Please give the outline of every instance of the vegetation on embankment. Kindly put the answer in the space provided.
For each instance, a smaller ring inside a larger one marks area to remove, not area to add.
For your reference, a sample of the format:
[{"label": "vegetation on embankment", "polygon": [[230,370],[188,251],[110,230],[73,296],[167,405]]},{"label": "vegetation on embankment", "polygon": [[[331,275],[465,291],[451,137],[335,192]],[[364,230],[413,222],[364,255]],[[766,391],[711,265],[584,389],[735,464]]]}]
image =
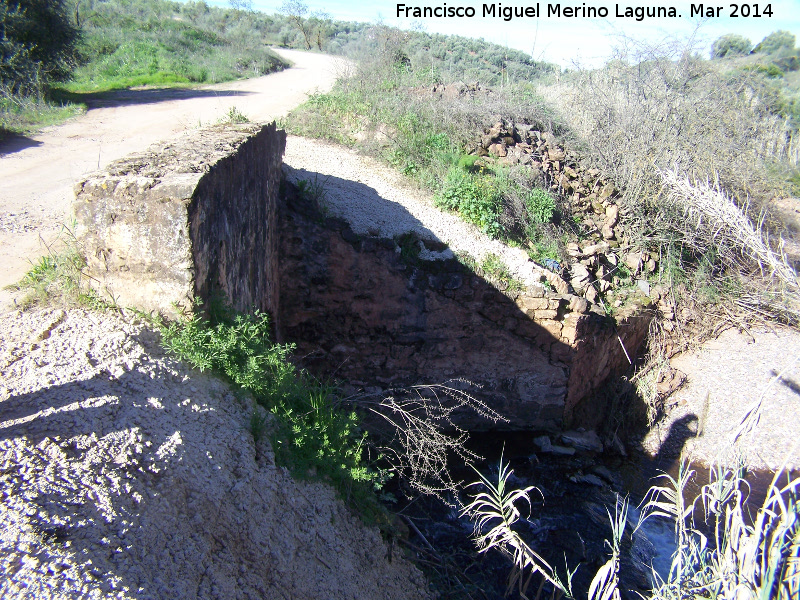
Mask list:
[{"label": "vegetation on embankment", "polygon": [[[3,2],[0,21],[9,33],[10,25],[18,24],[5,43],[13,45],[0,64],[0,131],[24,133],[80,112],[95,93],[138,86],[184,86],[264,75],[288,66],[267,45],[275,39],[275,22],[263,14],[210,7],[204,3],[181,3],[162,0],[90,0],[77,3],[74,13],[62,2],[50,2],[46,11],[54,24],[47,28],[40,26],[41,17],[31,9],[45,3],[31,2]],[[63,32],[56,53],[49,39],[56,25]],[[55,67],[49,66],[54,56],[59,57]]]},{"label": "vegetation on embankment", "polygon": [[[723,236],[687,215],[703,209],[678,200],[663,176],[668,169],[694,182],[715,181],[720,203],[729,200],[756,232],[772,238],[771,249],[780,255],[777,239],[787,233],[771,201],[798,193],[800,146],[800,57],[793,38],[758,46],[770,51],[703,59],[688,45],[619,55],[601,69],[565,71],[556,78],[544,64],[535,77],[492,88],[481,81],[464,85],[459,81],[466,71],[434,73],[407,48],[413,37],[385,28],[364,51],[356,74],[339,82],[332,92],[314,96],[286,121],[290,132],[326,138],[379,156],[432,191],[441,207],[457,212],[492,236],[529,247],[534,260],[556,259],[558,269],[570,263],[569,244],[593,244],[604,239],[596,223],[575,208],[595,199],[582,191],[581,170],[596,169],[613,190],[601,210],[611,201],[620,208],[617,218],[626,235],[609,238],[610,245],[652,256],[658,267],[641,274],[650,287],[667,287],[680,309],[688,308],[692,319],[709,311],[735,318],[765,314],[798,323],[798,306],[787,301],[785,281],[773,280],[749,249],[741,246],[742,231],[729,231]],[[521,143],[542,144],[549,140],[566,149],[556,176],[538,173],[542,163],[525,163],[505,156],[505,149]],[[613,285],[636,285],[634,274],[619,262],[607,265]],[[566,164],[579,177],[570,187],[558,176]],[[526,140],[518,124],[544,135]],[[489,135],[492,144],[479,141]]]}]

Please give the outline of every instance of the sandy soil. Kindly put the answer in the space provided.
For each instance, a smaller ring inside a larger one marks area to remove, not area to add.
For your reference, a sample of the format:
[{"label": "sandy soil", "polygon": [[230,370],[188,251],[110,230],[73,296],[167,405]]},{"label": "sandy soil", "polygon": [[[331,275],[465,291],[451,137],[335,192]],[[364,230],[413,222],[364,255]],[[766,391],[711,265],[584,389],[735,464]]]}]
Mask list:
[{"label": "sandy soil", "polygon": [[651,453],[674,457],[679,454],[705,465],[724,458],[730,453],[732,440],[744,418],[757,402],[761,401],[760,418],[751,433],[743,437],[739,447],[748,465],[755,468],[774,470],[785,466],[800,470],[800,331],[783,328],[773,330],[755,330],[745,333],[731,329],[724,332],[716,339],[705,343],[702,348],[672,358],[671,365],[687,375],[687,383],[669,398],[670,413],[652,429],[643,442]]},{"label": "sandy soil", "polygon": [[[216,122],[224,118],[232,106],[254,122],[268,122],[285,115],[315,90],[326,91],[349,66],[342,59],[320,54],[281,50],[280,54],[295,65],[285,71],[258,78],[201,87],[189,90],[138,90],[122,92],[91,106],[85,114],[62,125],[50,128],[29,138],[17,138],[0,145],[0,265],[0,288],[17,281],[29,270],[31,263],[46,253],[46,244],[52,242],[64,224],[73,195],[73,187],[84,175],[132,152],[143,150],[152,144],[185,130]],[[9,303],[8,292],[0,292],[0,305]]]},{"label": "sandy soil", "polygon": [[383,540],[377,528],[367,528],[338,500],[331,487],[318,483],[294,481],[286,470],[277,466],[265,437],[256,445],[249,427],[254,403],[233,393],[223,382],[191,369],[163,354],[158,335],[133,319],[112,312],[92,313],[77,309],[0,313],[0,598],[48,599],[100,598],[190,600],[283,599],[425,600],[428,596],[422,574]]}]

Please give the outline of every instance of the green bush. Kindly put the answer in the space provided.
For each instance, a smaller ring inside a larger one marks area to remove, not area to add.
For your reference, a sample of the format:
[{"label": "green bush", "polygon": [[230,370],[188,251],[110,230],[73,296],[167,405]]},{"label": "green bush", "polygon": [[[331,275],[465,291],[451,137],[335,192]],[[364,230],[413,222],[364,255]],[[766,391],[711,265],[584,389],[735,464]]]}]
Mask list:
[{"label": "green bush", "polygon": [[[277,425],[272,432],[271,439],[277,462],[290,468],[297,477],[315,476],[332,483],[344,498],[350,501],[369,522],[382,518],[382,511],[372,491],[380,488],[385,480],[385,474],[371,467],[366,458],[367,434],[360,429],[360,420],[355,412],[346,410],[339,405],[334,389],[317,381],[304,371],[300,371],[289,361],[294,345],[281,345],[271,341],[269,316],[258,311],[254,315],[236,314],[223,307],[212,305],[207,319],[196,314],[188,319],[167,324],[159,321],[163,345],[172,353],[199,369],[217,372],[238,387],[252,394],[255,400],[277,417]],[[264,422],[254,415],[251,425],[255,433],[265,430]]]},{"label": "green bush", "polygon": [[74,47],[78,39],[78,31],[73,25],[64,2],[60,0],[3,0],[0,4],[0,96],[40,96],[50,83],[67,79],[72,71]]},{"label": "green bush", "polygon": [[741,55],[748,54],[752,48],[752,43],[749,39],[737,34],[727,34],[720,37],[712,43],[711,58],[722,58],[728,56]]},{"label": "green bush", "polygon": [[456,212],[466,220],[474,224],[490,237],[497,238],[504,232],[500,222],[500,217],[502,210],[502,195],[499,184],[496,178],[492,176],[477,176],[465,173],[462,169],[456,167],[449,170],[442,190],[434,196],[437,207]]}]

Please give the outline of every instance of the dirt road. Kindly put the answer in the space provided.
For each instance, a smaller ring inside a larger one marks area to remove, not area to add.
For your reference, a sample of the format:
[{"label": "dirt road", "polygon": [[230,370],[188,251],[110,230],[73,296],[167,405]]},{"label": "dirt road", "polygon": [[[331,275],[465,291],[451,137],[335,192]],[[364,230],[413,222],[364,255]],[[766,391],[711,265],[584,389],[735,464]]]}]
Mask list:
[{"label": "dirt road", "polygon": [[[125,91],[91,105],[85,114],[62,125],[50,128],[29,138],[15,138],[0,145],[0,287],[16,282],[29,270],[31,263],[47,252],[45,245],[54,239],[64,223],[73,195],[73,187],[84,175],[132,152],[143,150],[152,144],[182,131],[214,123],[224,118],[233,107],[254,122],[267,122],[286,114],[315,90],[326,91],[348,67],[342,59],[325,55],[281,50],[280,54],[295,65],[285,71],[258,78],[188,89]],[[0,306],[8,303],[9,293],[1,291]]]}]

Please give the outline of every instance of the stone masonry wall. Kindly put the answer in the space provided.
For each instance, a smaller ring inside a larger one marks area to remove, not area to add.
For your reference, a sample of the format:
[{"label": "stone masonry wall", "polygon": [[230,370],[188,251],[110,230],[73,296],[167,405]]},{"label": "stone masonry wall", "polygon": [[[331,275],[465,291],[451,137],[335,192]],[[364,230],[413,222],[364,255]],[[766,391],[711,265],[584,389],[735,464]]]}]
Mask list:
[{"label": "stone masonry wall", "polygon": [[382,391],[411,385],[441,383],[454,378],[466,378],[482,387],[473,394],[509,419],[507,424],[494,425],[475,414],[459,413],[459,425],[472,430],[501,429],[535,429],[550,430],[587,425],[595,428],[605,421],[604,405],[580,404],[610,376],[629,366],[619,339],[634,358],[646,334],[650,318],[641,308],[632,308],[632,315],[613,320],[589,311],[585,299],[548,291],[535,285],[522,292],[503,292],[456,260],[422,261],[404,252],[396,241],[356,235],[344,221],[323,218],[308,201],[290,195],[281,222],[281,281],[279,331],[282,341],[296,343],[303,366],[320,376],[330,376],[348,383],[353,394]]},{"label": "stone masonry wall", "polygon": [[190,307],[195,294],[204,300],[215,294],[223,295],[238,310],[258,309],[276,313],[278,300],[276,206],[285,136],[274,124],[262,127],[250,125],[222,125],[189,133],[113,163],[105,171],[92,174],[78,184],[73,208],[77,221],[76,235],[87,257],[90,282],[102,295],[110,294],[119,304],[149,310],[171,311],[174,303]]}]

